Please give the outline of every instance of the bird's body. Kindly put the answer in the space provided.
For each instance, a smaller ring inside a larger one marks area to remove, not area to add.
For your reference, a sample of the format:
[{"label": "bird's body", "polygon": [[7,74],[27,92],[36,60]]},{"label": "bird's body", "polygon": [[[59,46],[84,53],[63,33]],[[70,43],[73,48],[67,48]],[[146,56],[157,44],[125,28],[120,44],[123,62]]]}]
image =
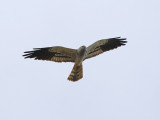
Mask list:
[{"label": "bird's body", "polygon": [[72,81],[76,81],[82,78],[83,76],[83,72],[82,63],[84,59],[86,52],[86,47],[85,46],[81,46],[77,51],[77,53],[74,66],[71,73],[68,78],[68,80]]},{"label": "bird's body", "polygon": [[87,47],[83,46],[82,46],[78,49],[72,49],[59,46],[54,47],[38,48],[34,49],[34,51],[27,51],[23,56],[26,58],[34,58],[40,60],[46,60],[58,62],[74,62],[74,66],[71,73],[68,78],[68,80],[72,81],[76,81],[82,78],[83,77],[83,73],[82,62],[86,59],[96,56],[104,52],[118,47],[124,45],[128,41],[123,41],[127,39],[123,39],[119,37],[115,38],[112,38],[100,40]]},{"label": "bird's body", "polygon": [[80,64],[81,64],[84,58],[86,51],[86,47],[85,46],[81,46],[77,51],[77,56],[75,60],[75,63]]}]

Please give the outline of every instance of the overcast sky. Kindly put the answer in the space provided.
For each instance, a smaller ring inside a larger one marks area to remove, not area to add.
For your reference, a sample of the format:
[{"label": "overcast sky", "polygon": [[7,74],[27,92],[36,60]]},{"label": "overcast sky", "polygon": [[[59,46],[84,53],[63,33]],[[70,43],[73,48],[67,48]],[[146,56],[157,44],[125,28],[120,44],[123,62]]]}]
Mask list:
[{"label": "overcast sky", "polygon": [[[160,44],[160,4],[159,0],[25,0],[0,0],[0,56],[1,60],[0,65],[0,120],[160,120]],[[83,79],[73,83],[67,80],[74,63],[57,63],[46,61],[41,61],[30,59],[24,59],[22,56],[24,51],[32,50],[32,48],[48,47],[53,46],[63,46],[77,49],[82,45],[89,45],[100,39],[115,37],[120,37],[127,38],[127,45],[105,53],[94,58],[86,60],[83,64]]]}]

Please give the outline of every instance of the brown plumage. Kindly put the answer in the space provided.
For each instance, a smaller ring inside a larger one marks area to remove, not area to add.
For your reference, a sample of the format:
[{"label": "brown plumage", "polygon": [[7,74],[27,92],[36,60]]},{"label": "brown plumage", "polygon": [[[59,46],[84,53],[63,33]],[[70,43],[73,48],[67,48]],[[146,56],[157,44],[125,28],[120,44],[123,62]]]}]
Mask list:
[{"label": "brown plumage", "polygon": [[22,55],[26,58],[33,58],[36,60],[44,60],[58,62],[73,62],[75,63],[71,73],[68,78],[68,80],[72,81],[76,81],[82,78],[83,76],[82,62],[86,59],[96,56],[102,53],[116,48],[122,46],[126,44],[127,42],[125,38],[116,37],[116,38],[103,39],[96,42],[92,44],[86,48],[85,46],[81,46],[79,49],[75,49],[67,48],[59,46],[53,47],[40,48],[36,48],[32,51],[28,51],[24,52],[26,54]]},{"label": "brown plumage", "polygon": [[79,65],[75,64],[68,78],[68,80],[73,81],[73,82],[77,81],[83,77],[83,72],[82,63]]}]

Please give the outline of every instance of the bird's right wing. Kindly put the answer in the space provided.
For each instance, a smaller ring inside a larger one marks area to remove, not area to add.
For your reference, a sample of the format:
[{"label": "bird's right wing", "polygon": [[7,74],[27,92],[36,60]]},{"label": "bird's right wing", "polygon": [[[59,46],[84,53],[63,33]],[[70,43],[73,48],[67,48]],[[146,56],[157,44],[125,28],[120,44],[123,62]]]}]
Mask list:
[{"label": "bird's right wing", "polygon": [[77,51],[76,49],[72,49],[59,46],[55,46],[57,47],[53,47],[39,48],[34,48],[34,50],[33,51],[29,51],[23,52],[26,54],[22,55],[26,58],[34,58],[36,60],[45,60],[59,62],[74,62],[76,57]]},{"label": "bird's right wing", "polygon": [[103,39],[96,42],[87,47],[86,54],[84,58],[84,60],[98,55],[104,52],[114,49],[123,45],[126,45],[124,44],[128,41],[124,41],[127,39],[123,38],[117,37],[115,38]]}]

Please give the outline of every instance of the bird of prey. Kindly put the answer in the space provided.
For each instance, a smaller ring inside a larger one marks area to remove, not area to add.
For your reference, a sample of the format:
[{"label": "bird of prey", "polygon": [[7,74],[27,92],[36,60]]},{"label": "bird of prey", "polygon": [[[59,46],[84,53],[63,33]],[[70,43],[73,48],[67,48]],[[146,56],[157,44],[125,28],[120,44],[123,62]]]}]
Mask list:
[{"label": "bird of prey", "polygon": [[68,80],[73,81],[73,82],[77,81],[83,77],[82,62],[87,59],[98,55],[102,53],[116,48],[124,45],[127,43],[126,38],[114,37],[116,38],[103,39],[96,42],[87,47],[85,46],[81,46],[80,48],[76,49],[67,48],[59,46],[52,47],[38,48],[34,48],[34,50],[33,51],[29,51],[23,52],[26,54],[22,55],[26,58],[33,58],[36,60],[45,60],[57,62],[73,62],[74,64],[74,66],[68,78]]}]

